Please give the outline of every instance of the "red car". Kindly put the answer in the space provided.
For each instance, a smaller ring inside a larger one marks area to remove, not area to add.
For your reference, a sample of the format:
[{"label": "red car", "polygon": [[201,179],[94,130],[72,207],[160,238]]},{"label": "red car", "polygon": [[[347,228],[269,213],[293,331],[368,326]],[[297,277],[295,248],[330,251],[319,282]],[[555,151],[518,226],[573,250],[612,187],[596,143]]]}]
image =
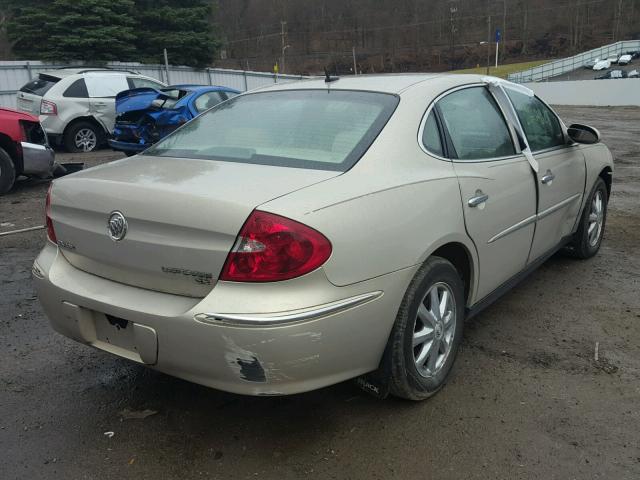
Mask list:
[{"label": "red car", "polygon": [[0,107],[0,195],[10,191],[17,177],[21,175],[44,178],[52,176],[55,168],[54,157],[54,152],[49,146],[46,134],[40,124],[38,118],[26,113]]}]

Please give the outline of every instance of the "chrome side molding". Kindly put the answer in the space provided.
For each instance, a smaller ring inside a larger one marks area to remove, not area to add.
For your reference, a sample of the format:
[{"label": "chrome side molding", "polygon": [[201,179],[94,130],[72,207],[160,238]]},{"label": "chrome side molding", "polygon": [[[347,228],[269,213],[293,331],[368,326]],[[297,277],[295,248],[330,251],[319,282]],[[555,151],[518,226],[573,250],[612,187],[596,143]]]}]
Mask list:
[{"label": "chrome side molding", "polygon": [[383,295],[383,291],[374,291],[333,302],[317,306],[310,309],[282,312],[267,314],[244,314],[222,313],[201,313],[194,315],[195,320],[202,323],[213,324],[218,324],[251,327],[260,326],[269,326],[287,324],[313,320],[340,312],[367,303],[376,299]]}]

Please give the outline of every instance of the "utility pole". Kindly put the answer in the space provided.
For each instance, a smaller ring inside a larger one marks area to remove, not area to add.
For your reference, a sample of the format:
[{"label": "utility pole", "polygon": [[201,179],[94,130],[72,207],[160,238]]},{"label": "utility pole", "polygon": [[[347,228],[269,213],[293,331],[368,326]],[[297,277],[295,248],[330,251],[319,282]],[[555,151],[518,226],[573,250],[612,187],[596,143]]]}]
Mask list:
[{"label": "utility pole", "polygon": [[486,74],[489,75],[490,73],[490,64],[491,42],[491,17],[489,13],[489,4],[490,6],[489,0],[487,0],[487,28],[488,26],[487,35],[487,47],[486,70]]},{"label": "utility pole", "polygon": [[357,75],[357,66],[356,57],[355,46],[352,46],[353,65],[354,76],[355,75]]},{"label": "utility pole", "polygon": [[455,38],[456,30],[455,19],[455,15],[457,12],[457,6],[452,3],[450,7],[450,69],[453,70],[455,69]]},{"label": "utility pole", "polygon": [[285,74],[285,51],[288,46],[285,43],[285,37],[286,33],[285,31],[286,21],[281,21],[281,50],[282,54],[281,59],[281,64],[279,70],[281,74]]},{"label": "utility pole", "polygon": [[506,55],[506,41],[507,27],[506,23],[507,19],[507,0],[503,0],[503,15],[502,30],[501,41],[504,42],[504,46],[502,55],[502,59],[503,63],[504,63]]},{"label": "utility pole", "polygon": [[167,84],[171,84],[169,74],[169,70],[168,55],[167,50],[165,47],[163,52],[164,54],[165,71],[166,75],[166,82]]}]

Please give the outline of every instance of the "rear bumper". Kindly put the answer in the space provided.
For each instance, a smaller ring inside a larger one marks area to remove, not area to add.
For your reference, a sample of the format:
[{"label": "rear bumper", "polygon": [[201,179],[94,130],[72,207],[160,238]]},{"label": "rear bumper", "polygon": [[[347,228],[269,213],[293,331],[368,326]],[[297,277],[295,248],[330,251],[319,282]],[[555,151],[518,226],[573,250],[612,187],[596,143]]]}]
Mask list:
[{"label": "rear bumper", "polygon": [[21,142],[23,161],[23,173],[26,175],[32,175],[44,177],[50,176],[53,172],[54,160],[55,157],[53,149],[48,146],[25,142]]},{"label": "rear bumper", "polygon": [[[321,269],[296,281],[251,285],[220,282],[205,299],[194,299],[131,287],[85,273],[72,267],[54,244],[48,243],[34,263],[34,278],[40,300],[55,330],[75,340],[132,360],[171,375],[225,391],[253,395],[284,395],[312,390],[340,382],[374,370],[378,367],[402,297],[415,269],[408,269],[347,287],[335,287],[329,283]],[[272,314],[259,313],[265,302],[289,307]],[[127,320],[127,328],[119,329],[108,321]],[[234,304],[237,312],[254,312],[249,314],[210,313],[231,311]]]},{"label": "rear bumper", "polygon": [[112,149],[120,151],[137,152],[141,152],[147,149],[151,144],[144,144],[132,143],[120,141],[109,139],[108,142],[109,145]]}]

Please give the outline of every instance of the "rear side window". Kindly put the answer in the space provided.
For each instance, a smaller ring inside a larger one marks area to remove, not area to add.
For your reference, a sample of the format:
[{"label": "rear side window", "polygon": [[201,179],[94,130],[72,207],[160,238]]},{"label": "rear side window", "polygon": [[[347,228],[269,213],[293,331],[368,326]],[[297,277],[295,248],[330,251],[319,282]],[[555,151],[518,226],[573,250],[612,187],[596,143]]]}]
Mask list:
[{"label": "rear side window", "polygon": [[37,79],[31,81],[24,85],[20,90],[22,92],[33,94],[40,96],[44,96],[60,79],[56,77],[40,74]]},{"label": "rear side window", "polygon": [[563,132],[559,121],[553,112],[541,101],[537,98],[507,88],[506,91],[515,109],[525,134],[529,143],[530,149],[534,152],[562,145],[565,143]]},{"label": "rear side window", "polygon": [[314,169],[345,171],[358,161],[385,125],[398,104],[398,96],[382,93],[325,89],[310,90],[266,92],[238,96],[211,109],[187,124],[146,151],[145,155],[167,156]]},{"label": "rear side window", "polygon": [[440,156],[444,155],[441,138],[435,116],[434,112],[432,109],[426,120],[423,132],[422,141],[425,148],[430,152]]},{"label": "rear side window", "polygon": [[485,87],[472,87],[456,91],[442,98],[437,104],[443,121],[450,138],[454,151],[449,153],[451,157],[463,160],[472,160],[498,158],[515,154],[515,148],[509,130],[496,102]]},{"label": "rear side window", "polygon": [[80,78],[72,83],[65,91],[63,94],[64,97],[83,98],[88,98],[88,93],[86,84],[84,78]]}]

